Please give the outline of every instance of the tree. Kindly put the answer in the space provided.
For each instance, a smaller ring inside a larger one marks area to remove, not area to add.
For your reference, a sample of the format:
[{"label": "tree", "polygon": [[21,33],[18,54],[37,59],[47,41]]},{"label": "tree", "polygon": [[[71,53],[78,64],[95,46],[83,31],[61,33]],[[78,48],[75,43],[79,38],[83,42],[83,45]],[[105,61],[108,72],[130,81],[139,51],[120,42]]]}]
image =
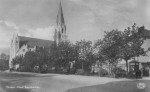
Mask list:
[{"label": "tree", "polygon": [[36,52],[32,51],[28,51],[24,56],[24,62],[21,63],[23,63],[24,71],[29,72],[34,72],[34,67],[37,65],[38,61],[38,56]]},{"label": "tree", "polygon": [[144,44],[144,40],[147,39],[141,35],[143,34],[139,34],[138,31],[139,28],[135,26],[137,25],[135,23],[132,27],[132,30],[129,26],[127,30],[126,28],[125,31],[123,33],[123,41],[122,41],[123,43],[121,47],[121,53],[120,53],[122,60],[123,58],[126,62],[127,71],[126,69],[127,73],[128,71],[128,60],[129,60],[135,57],[139,57],[140,55],[145,56],[146,54],[146,52],[144,48],[142,48],[143,42]]},{"label": "tree", "polygon": [[109,69],[110,74],[111,72],[111,68],[119,62],[117,62],[119,59],[120,51],[119,47],[120,49],[120,44],[122,44],[122,32],[117,30],[118,29],[114,30],[113,30],[109,32],[105,32],[104,38],[101,40],[97,41],[97,43],[95,43],[96,47],[100,48],[98,50],[98,56],[99,56],[98,58],[102,61],[104,60],[105,62],[108,61]]},{"label": "tree", "polygon": [[78,59],[81,63],[82,61],[82,66],[81,66],[83,70],[89,70],[89,68],[91,65],[91,61],[95,59],[90,59],[93,58],[93,53],[92,42],[91,41],[81,40],[82,41],[77,41],[76,44],[78,51]]},{"label": "tree", "polygon": [[42,47],[40,47],[36,49],[35,53],[37,58],[35,59],[37,60],[35,64],[37,64],[35,65],[39,67],[39,72],[43,72],[43,73],[47,72],[48,68],[49,58],[50,60],[49,55],[49,48],[43,47],[45,48]]},{"label": "tree", "polygon": [[101,46],[103,45],[103,41],[100,39],[99,39],[95,42],[94,47],[94,52],[95,56],[94,54],[96,60],[98,60],[98,62],[96,62],[98,66],[99,68],[100,66],[100,69],[98,73],[99,73],[99,75],[100,77],[102,73],[101,72],[103,63],[104,64],[106,64],[106,60],[107,60],[103,54],[101,53],[102,47]]},{"label": "tree", "polygon": [[56,47],[56,45],[52,45],[51,49],[50,50],[50,55],[52,62],[54,66],[55,67],[59,70],[62,70],[60,68],[66,69],[70,70],[70,62],[74,61],[75,59],[76,61],[77,56],[76,47],[68,41],[63,42],[59,43]]},{"label": "tree", "polygon": [[0,71],[8,70],[9,68],[9,60],[1,59],[0,60]]},{"label": "tree", "polygon": [[143,37],[140,33],[139,35],[138,29],[140,28],[136,27],[136,24],[134,24],[131,29],[129,26],[127,30],[126,28],[125,31],[121,32],[123,31],[113,30],[109,32],[105,32],[104,38],[100,41],[96,43],[97,47],[99,47],[99,55],[100,55],[104,56],[107,61],[108,59],[109,64],[113,65],[118,63],[117,62],[117,61],[122,59],[126,61],[127,72],[128,70],[128,60],[130,60],[132,58],[137,57],[141,55],[145,56],[147,51],[143,50],[145,49],[141,47],[143,45],[145,38],[146,37]]},{"label": "tree", "polygon": [[52,44],[50,47],[49,51],[50,50],[49,56],[48,67],[49,70],[51,70],[53,66],[54,67],[56,68],[58,66],[59,68],[58,60],[59,62],[59,57],[58,59],[59,55],[59,52],[56,44]]},{"label": "tree", "polygon": [[9,69],[9,55],[4,54],[6,53],[1,53],[0,58],[0,70],[4,71],[5,70]]},{"label": "tree", "polygon": [[24,60],[23,56],[16,56],[13,60],[12,62],[13,66],[19,65],[19,69],[17,70],[21,71],[21,69],[23,66],[23,61],[24,63],[23,58]]},{"label": "tree", "polygon": [[101,51],[103,48],[102,49],[103,41],[100,39],[98,39],[94,44],[94,52],[96,60],[99,60],[100,65],[102,66],[102,64],[106,63],[106,61],[105,63],[106,59],[104,55],[103,56],[103,52],[102,54]]},{"label": "tree", "polygon": [[0,58],[5,60],[9,60],[9,55],[4,54],[6,53],[1,53]]},{"label": "tree", "polygon": [[25,72],[47,72],[48,65],[49,59],[49,48],[37,47],[35,51],[31,51],[25,52],[27,53],[23,56],[18,56],[13,59],[13,64],[14,66],[19,65],[19,70]]}]

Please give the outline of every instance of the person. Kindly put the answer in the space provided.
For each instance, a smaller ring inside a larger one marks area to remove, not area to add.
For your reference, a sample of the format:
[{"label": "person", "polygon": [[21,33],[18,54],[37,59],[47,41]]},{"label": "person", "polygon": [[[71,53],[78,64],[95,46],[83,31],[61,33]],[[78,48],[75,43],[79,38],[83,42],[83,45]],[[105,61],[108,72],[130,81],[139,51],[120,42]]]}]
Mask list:
[{"label": "person", "polygon": [[135,71],[136,80],[138,77],[138,71],[139,70]]},{"label": "person", "polygon": [[10,68],[10,72],[12,72],[12,68]]},{"label": "person", "polygon": [[139,74],[138,75],[140,79],[141,77],[141,70],[139,70]]},{"label": "person", "polygon": [[136,79],[139,78],[141,78],[141,71],[138,69],[136,72]]}]

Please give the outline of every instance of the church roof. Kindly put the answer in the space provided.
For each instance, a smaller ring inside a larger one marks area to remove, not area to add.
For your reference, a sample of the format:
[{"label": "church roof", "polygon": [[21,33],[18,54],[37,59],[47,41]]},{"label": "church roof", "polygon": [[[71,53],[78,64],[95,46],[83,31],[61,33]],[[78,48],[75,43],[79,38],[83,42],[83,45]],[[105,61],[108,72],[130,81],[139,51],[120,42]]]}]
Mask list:
[{"label": "church roof", "polygon": [[38,46],[39,47],[47,47],[51,46],[54,42],[55,41],[47,40],[40,39],[27,37],[21,36],[17,36],[19,37],[20,45],[19,47],[24,46],[22,45],[26,44],[30,47]]}]

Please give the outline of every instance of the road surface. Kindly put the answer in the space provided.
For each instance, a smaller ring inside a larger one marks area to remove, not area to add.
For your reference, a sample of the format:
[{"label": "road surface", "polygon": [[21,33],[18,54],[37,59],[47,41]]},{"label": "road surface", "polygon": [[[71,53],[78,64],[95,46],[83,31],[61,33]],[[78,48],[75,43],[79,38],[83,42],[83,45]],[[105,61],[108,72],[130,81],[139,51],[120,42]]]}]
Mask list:
[{"label": "road surface", "polygon": [[[150,90],[150,78],[139,80],[132,79],[134,80],[126,79],[117,79],[102,77],[91,77],[87,76],[71,75],[50,74],[45,74],[27,73],[12,73],[0,72],[0,92],[149,92]],[[137,88],[137,84],[139,84],[140,83],[145,83],[146,87],[142,89]]]}]

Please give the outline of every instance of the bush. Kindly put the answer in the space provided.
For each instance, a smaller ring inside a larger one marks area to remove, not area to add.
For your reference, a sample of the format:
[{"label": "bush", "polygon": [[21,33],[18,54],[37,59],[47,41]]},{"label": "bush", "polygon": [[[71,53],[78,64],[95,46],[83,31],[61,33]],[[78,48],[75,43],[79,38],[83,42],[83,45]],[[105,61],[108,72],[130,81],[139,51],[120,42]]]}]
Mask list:
[{"label": "bush", "polygon": [[77,70],[76,74],[79,75],[84,75],[84,70],[82,69],[77,69]]},{"label": "bush", "polygon": [[100,77],[103,77],[108,76],[108,71],[104,69],[100,69],[99,74]]},{"label": "bush", "polygon": [[73,69],[70,69],[69,74],[75,74],[76,73],[76,69],[75,68],[71,68]]},{"label": "bush", "polygon": [[135,72],[133,71],[129,71],[128,75],[126,76],[129,78],[135,78]]},{"label": "bush", "polygon": [[115,74],[115,78],[122,78],[126,77],[126,71],[121,68],[117,67],[113,69],[112,72],[113,73]]},{"label": "bush", "polygon": [[143,71],[143,76],[149,76],[149,70],[144,68]]}]

